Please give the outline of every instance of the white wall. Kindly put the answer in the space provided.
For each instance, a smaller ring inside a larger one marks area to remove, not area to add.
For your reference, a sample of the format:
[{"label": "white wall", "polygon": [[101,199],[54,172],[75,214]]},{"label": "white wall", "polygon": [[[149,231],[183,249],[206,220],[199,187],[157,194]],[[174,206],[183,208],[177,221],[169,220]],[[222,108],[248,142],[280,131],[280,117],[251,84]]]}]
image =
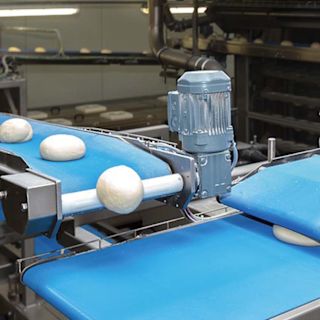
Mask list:
[{"label": "white wall", "polygon": [[[103,66],[29,65],[22,68],[27,81],[28,106],[29,108],[104,100],[145,95],[162,94],[173,88],[176,84],[171,80],[166,86],[158,75],[161,70],[159,66]],[[66,50],[78,50],[83,47],[93,50],[99,50],[103,48],[108,48],[114,51],[138,51],[149,50],[148,39],[148,16],[142,14],[139,5],[126,5],[80,6],[80,12],[73,16],[48,17],[2,18],[0,22],[2,26],[21,26],[51,28],[56,28],[60,30]],[[2,32],[1,43],[2,48],[14,46],[24,49],[33,49],[38,46],[49,48],[56,48],[55,37],[46,35],[26,35],[9,32]]]}]

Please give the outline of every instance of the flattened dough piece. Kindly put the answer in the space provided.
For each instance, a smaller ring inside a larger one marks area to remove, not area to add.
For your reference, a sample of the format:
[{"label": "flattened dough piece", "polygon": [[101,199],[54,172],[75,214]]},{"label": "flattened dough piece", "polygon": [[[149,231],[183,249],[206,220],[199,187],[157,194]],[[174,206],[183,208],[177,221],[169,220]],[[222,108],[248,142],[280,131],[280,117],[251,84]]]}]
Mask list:
[{"label": "flattened dough piece", "polygon": [[43,47],[36,47],[34,50],[35,53],[46,53],[46,49]]},{"label": "flattened dough piece", "polygon": [[96,188],[98,197],[102,204],[111,211],[122,214],[126,214],[134,211],[142,201],[144,192],[142,182],[138,174],[132,169],[126,166],[122,165],[108,169],[103,173],[102,173],[97,182]]},{"label": "flattened dough piece", "polygon": [[85,48],[81,48],[80,51],[81,54],[90,54],[91,52],[91,50],[87,48],[83,47]]},{"label": "flattened dough piece", "polygon": [[264,44],[264,43],[263,39],[259,38],[258,38],[254,40],[254,44]]},{"label": "flattened dough piece", "polygon": [[320,246],[320,242],[318,242],[301,234],[291,230],[278,225],[274,225],[273,228],[273,233],[276,238],[284,242],[291,244],[303,246],[311,246],[309,247],[316,246]]},{"label": "flattened dough piece", "polygon": [[85,105],[80,105],[75,107],[75,109],[79,112],[83,113],[84,114],[92,114],[104,112],[107,110],[107,107],[102,105],[96,104],[87,104]]},{"label": "flattened dough piece", "polygon": [[9,47],[8,50],[8,52],[13,53],[20,53],[21,51],[21,49],[17,47],[11,46],[13,47]]},{"label": "flattened dough piece", "polygon": [[48,113],[43,111],[39,111],[33,110],[35,111],[29,111],[27,114],[28,117],[32,119],[39,120],[43,120],[48,118]]},{"label": "flattened dough piece", "polygon": [[279,44],[282,46],[289,47],[293,47],[293,45],[294,45],[292,41],[288,40],[284,40]]},{"label": "flattened dough piece", "polygon": [[50,118],[52,119],[48,119],[47,122],[63,125],[67,126],[71,126],[72,125],[72,121],[64,118]]},{"label": "flattened dough piece", "polygon": [[0,128],[0,140],[1,142],[10,143],[15,143],[24,142],[32,139],[33,133],[32,127],[29,122],[24,119],[18,118],[15,118],[4,121],[1,125]]},{"label": "flattened dough piece", "polygon": [[123,111],[111,111],[109,112],[105,112],[100,114],[100,117],[113,121],[115,121],[131,119],[133,118],[133,114],[131,112]]},{"label": "flattened dough piece", "polygon": [[41,142],[40,147],[40,153],[42,158],[46,160],[53,161],[67,161],[79,159],[85,155],[86,149],[85,143],[79,138],[75,136],[66,134],[59,134],[53,135],[48,137]]},{"label": "flattened dough piece", "polygon": [[107,48],[104,48],[100,50],[100,53],[103,54],[111,54],[112,52],[113,51]]},{"label": "flattened dough piece", "polygon": [[310,46],[311,48],[316,49],[320,49],[320,43],[318,42],[313,42]]}]

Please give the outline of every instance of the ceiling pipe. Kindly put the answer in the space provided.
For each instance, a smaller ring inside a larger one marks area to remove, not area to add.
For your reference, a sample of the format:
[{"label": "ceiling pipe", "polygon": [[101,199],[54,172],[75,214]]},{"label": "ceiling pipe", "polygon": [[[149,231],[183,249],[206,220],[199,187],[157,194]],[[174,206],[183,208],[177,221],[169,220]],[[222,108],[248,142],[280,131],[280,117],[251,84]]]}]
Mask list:
[{"label": "ceiling pipe", "polygon": [[[183,19],[179,20],[174,17],[170,10],[170,5],[166,2],[163,7],[164,22],[167,28],[172,31],[178,32],[182,32],[186,30],[187,29],[192,28],[193,24],[193,19]],[[209,11],[206,11],[206,15],[202,16],[198,18],[198,26],[211,23],[213,18],[209,16]]]},{"label": "ceiling pipe", "polygon": [[165,45],[164,36],[164,32],[163,28],[164,24],[164,8],[167,4],[167,0],[149,0],[149,37],[150,47],[153,53],[162,64],[168,65],[188,70],[221,70],[224,68],[212,57],[209,58],[198,55],[194,55],[178,50],[170,48]]}]

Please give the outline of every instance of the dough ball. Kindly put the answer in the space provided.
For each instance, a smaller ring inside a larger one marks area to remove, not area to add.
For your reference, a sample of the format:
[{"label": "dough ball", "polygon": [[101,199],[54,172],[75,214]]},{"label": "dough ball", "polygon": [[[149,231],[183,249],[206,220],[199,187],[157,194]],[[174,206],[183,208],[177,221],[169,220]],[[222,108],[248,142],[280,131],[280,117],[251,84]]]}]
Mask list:
[{"label": "dough ball", "polygon": [[99,177],[96,188],[98,197],[105,207],[114,212],[121,214],[125,214],[130,213],[136,209],[142,201],[144,193],[142,181],[136,172],[127,166],[121,165],[108,169]]},{"label": "dough ball", "polygon": [[34,50],[35,53],[45,53],[46,51],[46,49],[42,47],[36,47]]},{"label": "dough ball", "polygon": [[20,53],[21,51],[21,49],[17,47],[9,47],[8,50],[8,52],[13,53]]},{"label": "dough ball", "polygon": [[311,48],[316,49],[320,49],[320,43],[318,42],[313,42],[310,46]]},{"label": "dough ball", "polygon": [[265,42],[260,38],[258,38],[254,40],[254,44],[262,44]]},{"label": "dough ball", "polygon": [[41,142],[40,147],[40,153],[42,158],[46,160],[53,161],[67,161],[79,159],[85,155],[86,149],[85,143],[79,138],[75,136],[66,134],[57,134],[48,137]]},{"label": "dough ball", "polygon": [[29,111],[27,114],[28,117],[32,119],[39,120],[43,120],[48,118],[48,114],[47,112],[39,111]]},{"label": "dough ball", "polygon": [[19,118],[15,118],[4,121],[1,125],[0,128],[0,142],[11,143],[24,142],[29,140],[32,138],[33,134],[32,126],[29,123],[29,122],[23,119]]},{"label": "dough ball", "polygon": [[33,135],[33,131],[31,127],[31,130],[30,130],[28,135],[26,137],[22,142],[26,142],[32,139]]},{"label": "dough ball", "polygon": [[289,47],[293,47],[293,42],[288,40],[284,40],[279,44],[282,46]]},{"label": "dough ball", "polygon": [[81,54],[89,54],[92,52],[87,48],[81,48],[80,51]]},{"label": "dough ball", "polygon": [[111,54],[112,52],[112,50],[106,48],[102,48],[104,49],[101,49],[100,53],[103,54]]},{"label": "dough ball", "polygon": [[319,246],[320,242],[318,242],[314,240],[296,232],[277,225],[273,225],[273,233],[276,238],[284,242],[291,244],[303,246]]}]

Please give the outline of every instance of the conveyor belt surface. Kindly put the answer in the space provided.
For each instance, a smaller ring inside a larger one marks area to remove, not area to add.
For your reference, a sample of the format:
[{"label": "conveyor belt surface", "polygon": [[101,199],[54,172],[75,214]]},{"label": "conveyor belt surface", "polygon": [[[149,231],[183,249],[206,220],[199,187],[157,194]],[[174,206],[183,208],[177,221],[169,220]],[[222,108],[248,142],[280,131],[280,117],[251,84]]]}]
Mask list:
[{"label": "conveyor belt surface", "polygon": [[221,199],[224,204],[265,220],[285,227],[301,233],[320,241],[320,156],[315,155],[310,158],[294,161],[279,165],[269,167],[244,180],[232,188],[232,192],[228,195]]},{"label": "conveyor belt surface", "polygon": [[24,273],[23,282],[51,304],[71,319],[184,319],[233,319],[257,320],[271,317],[320,297],[320,288],[315,284],[320,282],[320,248],[303,248],[282,243],[274,238],[270,227],[247,218],[240,216],[198,225],[145,238],[98,251],[79,255],[33,266]]},{"label": "conveyor belt surface", "polygon": [[[111,167],[119,165],[127,165],[133,169],[144,179],[166,175],[171,173],[169,166],[163,161],[144,151],[139,149],[128,143],[116,138],[95,133],[91,133],[81,130],[46,123],[32,120],[28,120],[33,127],[34,135],[32,140],[27,142],[14,144],[0,143],[0,149],[15,153],[24,159],[32,169],[61,180],[62,193],[74,192],[88,189],[95,188],[98,178],[102,172]],[[40,155],[39,147],[42,140],[53,134],[71,134],[80,138],[85,142],[87,149],[85,157],[78,160],[62,162],[55,162],[43,160]],[[0,123],[12,117],[7,115],[0,114]]]}]

